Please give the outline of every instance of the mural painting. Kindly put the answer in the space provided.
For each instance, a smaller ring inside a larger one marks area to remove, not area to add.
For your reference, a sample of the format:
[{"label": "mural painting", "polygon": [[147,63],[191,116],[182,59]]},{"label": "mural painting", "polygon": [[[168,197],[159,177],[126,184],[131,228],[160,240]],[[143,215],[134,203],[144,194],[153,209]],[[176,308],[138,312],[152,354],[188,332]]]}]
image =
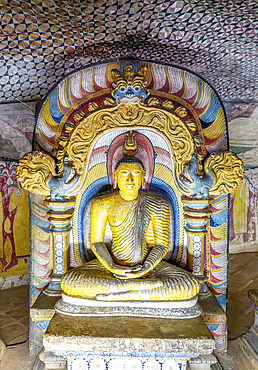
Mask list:
[{"label": "mural painting", "polygon": [[258,220],[257,214],[258,212],[258,130],[257,126],[258,112],[257,104],[232,103],[226,105],[230,121],[228,125],[229,129],[230,148],[241,158],[245,166],[245,177],[242,185],[231,199],[230,208],[229,251],[232,253],[253,252],[258,250],[257,236]]},{"label": "mural painting", "polygon": [[35,112],[36,102],[27,102],[25,103],[16,103],[0,104],[0,126],[1,124],[0,133],[0,158],[11,159],[19,160],[24,154],[30,151],[32,147],[33,133],[35,122]]},{"label": "mural painting", "polygon": [[230,206],[230,222],[229,237],[230,253],[256,252],[258,249],[257,234],[258,236],[258,189],[253,186],[251,182],[250,183],[246,177],[241,187],[231,199]]},{"label": "mural painting", "polygon": [[[17,280],[19,276],[29,273],[30,258],[30,233],[29,222],[30,218],[29,203],[29,193],[21,189],[17,183],[16,176],[16,171],[18,159],[27,152],[31,150],[35,120],[35,108],[36,102],[30,102],[28,103],[16,103],[0,104],[0,159],[0,190],[0,270],[1,286],[5,288],[21,283],[28,283],[27,279],[23,279]],[[17,276],[17,279],[10,279],[11,276]]]},{"label": "mural painting", "polygon": [[1,160],[0,163],[0,241],[0,277],[6,277],[16,275],[29,274],[29,268],[30,243],[29,230],[29,207],[28,203],[29,199],[29,193],[19,188],[16,179],[16,172],[17,162],[11,161],[5,161]]}]

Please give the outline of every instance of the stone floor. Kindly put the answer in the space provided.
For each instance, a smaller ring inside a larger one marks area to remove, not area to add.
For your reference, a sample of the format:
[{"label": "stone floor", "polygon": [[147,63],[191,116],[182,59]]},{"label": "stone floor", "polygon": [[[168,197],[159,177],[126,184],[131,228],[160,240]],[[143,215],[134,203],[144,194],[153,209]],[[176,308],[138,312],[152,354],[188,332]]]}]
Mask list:
[{"label": "stone floor", "polygon": [[228,331],[230,339],[235,339],[246,333],[253,324],[254,320],[254,309],[249,300],[247,294],[248,290],[258,288],[258,253],[242,253],[238,254],[230,255],[229,260],[229,289],[228,312]]},{"label": "stone floor", "polygon": [[29,322],[29,286],[25,285],[0,291],[0,337],[4,342],[6,346],[11,346],[15,344],[27,341],[29,336],[29,328],[28,330]]},{"label": "stone floor", "polygon": [[256,354],[252,350],[246,343],[244,339],[241,337],[234,340],[229,340],[228,345],[228,350],[227,354],[222,354],[217,356],[220,364],[223,370],[258,370],[258,363]]},{"label": "stone floor", "polygon": [[28,342],[17,345],[12,346],[7,348],[4,355],[3,359],[0,363],[0,370],[32,370],[37,355],[32,355],[32,357],[29,353]]},{"label": "stone floor", "polygon": [[[248,329],[252,326],[254,318],[254,311],[247,297],[247,291],[252,288],[258,288],[258,275],[257,271],[258,261],[258,253],[243,253],[229,256],[229,294],[228,315],[229,337],[230,338],[228,354],[220,356],[219,360],[224,370],[258,370],[255,364],[250,362],[250,358],[244,354],[241,341],[237,338],[246,333]],[[0,339],[3,340],[7,347],[3,360],[0,363],[0,370],[32,370],[34,361],[36,356],[29,356],[28,343],[29,329],[28,331],[29,317],[29,286],[20,286],[18,287],[0,291]]]}]

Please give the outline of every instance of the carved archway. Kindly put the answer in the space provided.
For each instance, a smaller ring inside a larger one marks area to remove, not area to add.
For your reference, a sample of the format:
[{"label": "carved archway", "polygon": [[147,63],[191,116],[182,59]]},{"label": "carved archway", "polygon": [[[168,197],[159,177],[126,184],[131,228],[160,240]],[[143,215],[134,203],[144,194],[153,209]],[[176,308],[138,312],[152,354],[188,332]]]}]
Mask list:
[{"label": "carved archway", "polygon": [[184,165],[189,162],[195,149],[194,137],[189,129],[177,115],[169,111],[160,109],[155,107],[147,107],[137,104],[121,104],[117,107],[105,108],[92,113],[81,120],[78,124],[71,132],[65,146],[57,152],[57,157],[61,166],[63,161],[64,153],[68,153],[69,159],[74,166],[78,174],[82,175],[83,182],[88,165],[88,158],[93,144],[104,131],[125,127],[132,130],[136,129],[147,128],[163,136],[167,141],[170,147],[174,165],[174,175],[176,184],[185,194],[189,194],[189,192],[180,181],[179,177],[183,170]]}]

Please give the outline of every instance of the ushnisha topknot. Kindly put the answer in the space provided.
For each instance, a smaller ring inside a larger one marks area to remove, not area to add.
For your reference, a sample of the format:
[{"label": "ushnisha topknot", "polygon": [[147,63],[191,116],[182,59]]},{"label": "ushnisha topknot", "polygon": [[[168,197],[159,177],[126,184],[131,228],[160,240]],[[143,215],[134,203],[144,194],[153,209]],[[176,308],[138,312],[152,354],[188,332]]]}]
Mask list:
[{"label": "ushnisha topknot", "polygon": [[131,130],[128,135],[126,135],[125,141],[123,147],[123,149],[124,157],[118,161],[115,170],[117,170],[121,164],[139,164],[144,170],[144,166],[142,162],[139,158],[135,157],[135,153],[136,155],[138,151],[138,145],[135,137],[132,132]]},{"label": "ushnisha topknot", "polygon": [[138,151],[138,145],[135,136],[132,131],[129,131],[129,134],[127,135],[126,136],[123,147],[123,151],[124,155],[129,156],[134,156]]}]

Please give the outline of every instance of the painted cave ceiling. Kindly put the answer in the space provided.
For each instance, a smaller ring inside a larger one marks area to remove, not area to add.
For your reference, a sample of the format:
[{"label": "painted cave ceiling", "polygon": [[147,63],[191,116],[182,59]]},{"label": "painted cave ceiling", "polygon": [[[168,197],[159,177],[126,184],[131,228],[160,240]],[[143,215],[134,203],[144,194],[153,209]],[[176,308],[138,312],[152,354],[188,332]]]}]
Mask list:
[{"label": "painted cave ceiling", "polygon": [[257,82],[258,76],[257,51],[258,1],[220,0],[188,0],[180,1],[146,0],[141,1],[133,0],[64,1],[42,0],[21,1],[11,0],[0,0],[1,28],[0,61],[0,101],[13,101],[17,100],[27,101],[42,98],[57,81],[70,72],[93,62],[127,56],[134,56],[142,59],[165,62],[187,68],[199,74],[215,87],[223,100],[244,100],[253,102],[258,100]]}]

